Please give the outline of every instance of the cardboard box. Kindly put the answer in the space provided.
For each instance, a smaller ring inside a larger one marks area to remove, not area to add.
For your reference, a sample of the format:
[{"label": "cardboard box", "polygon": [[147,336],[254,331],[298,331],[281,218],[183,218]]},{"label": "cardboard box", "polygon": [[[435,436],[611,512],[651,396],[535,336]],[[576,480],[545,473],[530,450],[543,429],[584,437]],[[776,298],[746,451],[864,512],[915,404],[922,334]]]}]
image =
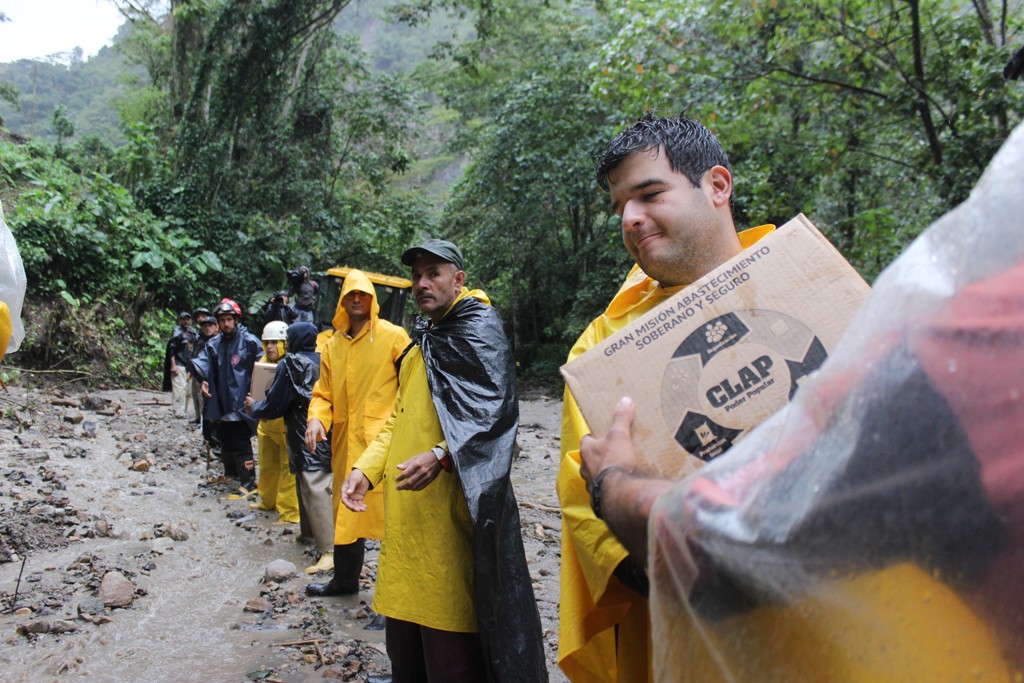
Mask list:
[{"label": "cardboard box", "polygon": [[800,215],[560,369],[592,431],[598,435],[607,432],[618,399],[628,394],[638,406],[632,432],[641,467],[670,478],[680,478],[723,452],[791,399],[803,378],[822,364],[869,292],[869,286],[804,215]]},{"label": "cardboard box", "polygon": [[274,377],[277,365],[272,363],[255,362],[250,391],[253,401],[259,401],[264,399]]}]

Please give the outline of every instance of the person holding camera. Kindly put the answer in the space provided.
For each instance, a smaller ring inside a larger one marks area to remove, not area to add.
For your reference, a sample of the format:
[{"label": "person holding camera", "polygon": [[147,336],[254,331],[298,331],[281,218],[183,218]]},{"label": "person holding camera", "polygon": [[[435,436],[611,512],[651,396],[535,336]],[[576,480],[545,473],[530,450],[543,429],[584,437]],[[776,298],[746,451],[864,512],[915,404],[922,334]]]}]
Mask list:
[{"label": "person holding camera", "polygon": [[295,300],[294,308],[297,322],[313,322],[313,305],[318,286],[316,282],[310,279],[308,266],[301,266],[297,269],[288,271],[288,278],[291,290]]},{"label": "person holding camera", "polygon": [[282,290],[276,292],[264,307],[264,316],[263,323],[264,327],[270,323],[278,321],[289,325],[296,321],[297,315],[295,310],[289,303],[288,291]]}]

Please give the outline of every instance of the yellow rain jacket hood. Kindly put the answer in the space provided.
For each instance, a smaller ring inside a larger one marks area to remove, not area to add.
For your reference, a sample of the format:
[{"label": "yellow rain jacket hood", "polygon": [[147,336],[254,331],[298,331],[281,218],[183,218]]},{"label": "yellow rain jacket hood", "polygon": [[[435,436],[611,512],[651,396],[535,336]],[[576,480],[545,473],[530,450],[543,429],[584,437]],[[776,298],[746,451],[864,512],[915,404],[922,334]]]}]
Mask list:
[{"label": "yellow rain jacket hood", "polygon": [[378,320],[380,309],[374,286],[366,274],[358,270],[351,270],[345,278],[341,292],[332,321],[333,326],[336,333],[343,333],[349,330],[350,324],[350,319],[342,303],[345,296],[351,292],[356,291],[365,293],[371,296],[370,316],[367,324],[372,328]]},{"label": "yellow rain jacket hood", "polygon": [[[334,334],[322,344],[320,377],[314,387],[307,419],[318,419],[331,436],[334,481],[343,482],[356,460],[377,435],[392,411],[398,387],[396,362],[410,342],[404,329],[379,317],[379,306],[372,283],[363,271],[353,270],[346,276],[333,320]],[[367,512],[354,513],[340,503],[340,486],[335,486],[332,491],[335,519],[335,545],[347,545],[361,538],[381,538],[384,525],[382,491],[372,491],[366,496]],[[351,320],[340,301],[352,290],[371,294],[370,317],[357,335],[349,336]]]}]

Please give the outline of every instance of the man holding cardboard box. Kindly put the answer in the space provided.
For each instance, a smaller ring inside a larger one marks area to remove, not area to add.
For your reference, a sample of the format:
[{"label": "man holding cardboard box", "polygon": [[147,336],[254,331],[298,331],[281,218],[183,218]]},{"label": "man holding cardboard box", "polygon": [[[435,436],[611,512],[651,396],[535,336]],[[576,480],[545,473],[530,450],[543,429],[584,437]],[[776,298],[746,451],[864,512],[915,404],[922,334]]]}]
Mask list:
[{"label": "man holding cardboard box", "polygon": [[[623,242],[637,263],[601,317],[594,320],[568,354],[571,361],[772,231],[774,226],[762,226],[737,234],[732,215],[732,177],[728,158],[717,139],[702,124],[683,118],[656,118],[649,113],[615,137],[598,162],[598,181],[610,191],[613,210],[622,217]],[[593,512],[588,487],[580,472],[579,442],[590,431],[571,393],[566,389],[563,414],[562,459],[557,485],[563,516],[559,665],[574,682],[646,681],[650,679],[650,647],[646,579],[641,561],[634,558]]]},{"label": "man holding cardboard box", "polygon": [[1020,578],[1024,548],[1024,425],[1019,416],[1024,376],[1024,240],[1019,226],[1024,203],[1024,124],[997,155],[967,200],[931,225],[878,277],[872,292],[827,363],[791,402],[723,457],[684,481],[671,482],[640,468],[644,448],[635,443],[641,398],[621,399],[604,437],[582,439],[583,475],[591,480],[604,476],[595,507],[633,554],[646,557],[651,576],[655,674],[665,681],[908,681],[1015,680],[1024,666],[1024,592]]}]

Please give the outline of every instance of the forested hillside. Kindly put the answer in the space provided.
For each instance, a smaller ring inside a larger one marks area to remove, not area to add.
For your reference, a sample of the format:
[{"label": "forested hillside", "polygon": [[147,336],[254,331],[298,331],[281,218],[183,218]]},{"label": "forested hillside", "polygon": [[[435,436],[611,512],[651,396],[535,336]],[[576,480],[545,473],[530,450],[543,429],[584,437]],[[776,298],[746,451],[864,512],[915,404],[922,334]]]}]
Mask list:
[{"label": "forested hillside", "polygon": [[131,91],[147,81],[148,77],[141,67],[129,65],[121,54],[111,47],[103,47],[95,57],[83,61],[80,52],[62,55],[49,62],[29,60],[0,64],[0,81],[14,87],[18,94],[15,102],[0,98],[0,120],[7,129],[16,133],[53,142],[57,142],[57,132],[53,124],[53,112],[61,104],[74,128],[74,136],[79,140],[93,136],[113,145],[123,142],[120,124],[119,109],[126,101]]},{"label": "forested hillside", "polygon": [[[143,348],[146,362],[121,362],[119,382],[153,382],[159,349],[176,311],[230,296],[248,303],[257,293],[283,285],[285,269],[304,263],[317,270],[338,264],[402,273],[398,255],[413,239],[429,234],[456,239],[466,250],[470,282],[487,289],[508,322],[523,371],[551,378],[573,340],[614,290],[629,266],[614,216],[592,177],[593,157],[620,126],[650,108],[665,115],[686,111],[720,134],[734,162],[737,224],[778,223],[804,211],[869,279],[879,272],[928,222],[963,200],[989,159],[1021,117],[1024,84],[1003,79],[1002,67],[1023,38],[1019,3],[856,3],[820,0],[808,4],[630,0],[612,3],[586,0],[395,0],[389,3],[336,0],[172,0],[170,16],[152,13],[146,2],[118,2],[130,18],[115,47],[84,63],[0,66],[0,82],[20,90],[21,111],[0,103],[7,124],[22,134],[33,119],[36,131],[28,144],[0,140],[0,196],[26,261],[31,289],[30,336],[18,361],[84,371],[100,356]],[[61,95],[45,102],[27,98],[46,76]],[[119,116],[115,125],[98,112],[104,105]],[[94,321],[87,330],[67,326],[68,321]]]}]

